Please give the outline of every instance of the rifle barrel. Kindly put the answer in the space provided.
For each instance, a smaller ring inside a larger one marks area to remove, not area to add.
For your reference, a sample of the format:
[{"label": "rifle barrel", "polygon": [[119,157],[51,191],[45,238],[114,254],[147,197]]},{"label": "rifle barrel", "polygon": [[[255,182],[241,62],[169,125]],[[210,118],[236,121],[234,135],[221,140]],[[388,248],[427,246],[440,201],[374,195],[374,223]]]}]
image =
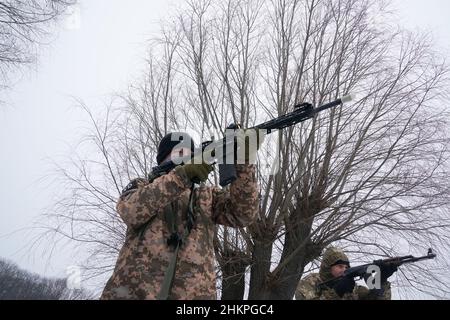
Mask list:
[{"label": "rifle barrel", "polygon": [[321,112],[334,107],[353,100],[353,98],[351,94],[350,94],[336,100],[323,105],[315,109],[314,112],[317,113]]},{"label": "rifle barrel", "polygon": [[254,128],[260,129],[266,129],[268,134],[275,130],[280,130],[294,125],[305,121],[314,117],[314,115],[342,104],[348,102],[352,100],[352,95],[347,95],[343,97],[331,102],[325,104],[315,109],[311,104],[307,103],[302,104],[296,107],[294,111],[259,125]]}]

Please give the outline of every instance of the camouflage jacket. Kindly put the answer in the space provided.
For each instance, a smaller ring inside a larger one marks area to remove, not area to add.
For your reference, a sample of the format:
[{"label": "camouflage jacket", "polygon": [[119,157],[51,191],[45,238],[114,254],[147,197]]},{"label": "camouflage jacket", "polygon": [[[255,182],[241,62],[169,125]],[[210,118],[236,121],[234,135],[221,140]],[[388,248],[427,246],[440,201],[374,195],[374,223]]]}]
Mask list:
[{"label": "camouflage jacket", "polygon": [[[123,194],[117,204],[117,211],[127,226],[125,242],[119,254],[113,274],[105,286],[101,299],[156,299],[161,287],[167,267],[174,251],[166,244],[170,234],[164,215],[169,207],[178,219],[177,227],[179,234],[183,233],[187,217],[187,211],[192,184],[182,171],[176,169],[170,173],[159,178],[152,182],[142,179],[136,181],[137,187]],[[232,227],[245,227],[254,221],[258,208],[258,195],[254,165],[236,165],[238,179],[227,189],[202,185],[194,190],[194,206],[195,224],[186,242],[179,251],[175,276],[170,299],[185,300],[199,299],[203,300],[216,299],[215,261],[213,244],[214,232],[214,224],[220,224]]]},{"label": "camouflage jacket", "polygon": [[318,285],[323,282],[318,272],[309,275],[300,281],[295,294],[296,300],[391,300],[391,290],[390,283],[386,282],[383,286],[384,291],[383,295],[379,296],[373,290],[369,290],[367,287],[356,285],[352,293],[347,293],[342,297],[338,296],[336,292],[331,288],[324,290],[319,290]]}]

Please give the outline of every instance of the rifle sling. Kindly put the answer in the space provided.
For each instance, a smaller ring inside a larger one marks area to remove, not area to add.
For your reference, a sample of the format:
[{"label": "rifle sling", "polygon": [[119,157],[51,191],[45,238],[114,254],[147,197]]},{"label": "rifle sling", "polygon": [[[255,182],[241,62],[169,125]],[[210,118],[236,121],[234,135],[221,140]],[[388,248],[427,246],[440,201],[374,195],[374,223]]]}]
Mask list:
[{"label": "rifle sling", "polygon": [[180,237],[177,231],[177,210],[175,210],[172,203],[165,212],[165,218],[167,226],[171,235],[167,242],[169,247],[174,247],[174,251],[168,265],[160,291],[157,297],[158,300],[168,300],[170,296],[176,271],[176,267],[178,259],[178,255],[180,248],[186,241],[195,223],[194,208],[194,185],[192,185],[189,200],[187,219],[183,233]]}]

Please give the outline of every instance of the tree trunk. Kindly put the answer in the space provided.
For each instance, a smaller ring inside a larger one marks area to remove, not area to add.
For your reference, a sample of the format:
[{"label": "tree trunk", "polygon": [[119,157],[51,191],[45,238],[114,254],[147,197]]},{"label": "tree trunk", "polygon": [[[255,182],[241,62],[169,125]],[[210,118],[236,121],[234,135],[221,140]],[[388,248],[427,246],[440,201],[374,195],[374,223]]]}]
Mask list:
[{"label": "tree trunk", "polygon": [[249,295],[248,300],[264,300],[268,298],[267,291],[267,281],[269,277],[270,273],[273,240],[268,240],[267,237],[259,240],[261,241],[256,240],[253,249],[250,282]]},{"label": "tree trunk", "polygon": [[[313,218],[301,218],[304,208],[297,208],[290,216],[287,230],[285,236],[285,241],[281,259],[277,268],[271,273],[269,272],[270,268],[270,263],[266,257],[262,262],[265,253],[271,255],[271,245],[254,249],[254,261],[258,262],[257,266],[253,266],[251,278],[257,280],[250,283],[250,290],[251,294],[248,299],[279,300],[292,300],[297,286],[306,265],[321,254],[321,248],[316,247],[310,240],[310,236],[312,228]],[[296,250],[301,246],[301,250]],[[266,250],[270,247],[270,251]]]},{"label": "tree trunk", "polygon": [[234,251],[228,250],[222,258],[224,262],[221,267],[222,273],[222,281],[221,300],[244,300],[245,288],[245,271],[250,262],[247,256],[245,253]]}]

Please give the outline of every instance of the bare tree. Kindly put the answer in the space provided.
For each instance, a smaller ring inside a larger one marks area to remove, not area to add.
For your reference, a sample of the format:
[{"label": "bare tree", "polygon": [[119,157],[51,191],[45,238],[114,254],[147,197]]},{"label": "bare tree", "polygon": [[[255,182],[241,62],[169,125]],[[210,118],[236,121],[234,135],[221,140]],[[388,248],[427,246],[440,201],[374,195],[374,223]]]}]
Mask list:
[{"label": "bare tree", "polygon": [[[157,143],[164,133],[173,129],[191,129],[202,139],[218,138],[230,122],[238,122],[249,127],[261,121],[287,114],[297,103],[308,101],[316,106],[350,92],[359,94],[355,102],[316,117],[310,122],[278,132],[275,139],[280,147],[277,151],[266,149],[261,151],[265,158],[278,158],[280,170],[274,175],[266,175],[260,166],[261,205],[258,220],[248,229],[218,228],[215,241],[219,275],[222,279],[221,297],[242,299],[247,285],[249,299],[292,299],[297,284],[302,275],[316,268],[323,249],[334,243],[344,247],[355,261],[359,261],[409,252],[419,254],[434,246],[440,255],[446,255],[449,242],[448,131],[448,113],[442,105],[448,95],[448,67],[427,37],[404,30],[394,24],[394,17],[385,1],[369,0],[239,1],[192,0],[188,2],[172,20],[163,26],[161,38],[154,41],[146,75],[142,83],[130,87],[129,93],[108,109],[106,119],[97,120],[85,105],[94,129],[94,135],[88,136],[101,157],[88,161],[75,158],[75,172],[61,166],[61,173],[73,193],[62,201],[50,216],[60,222],[53,231],[91,245],[92,261],[102,261],[96,274],[110,271],[125,232],[114,210],[115,199],[131,177],[147,175],[151,168]],[[413,297],[415,292],[423,292],[438,297],[448,297],[450,285],[444,276],[448,269],[447,262],[440,260],[434,264],[403,268],[396,281],[403,297]],[[64,232],[69,224],[71,233]]]},{"label": "bare tree", "polygon": [[31,63],[35,61],[37,46],[44,38],[48,34],[51,23],[57,20],[65,11],[70,6],[77,2],[74,0],[7,0],[0,2],[0,73],[1,81],[0,86],[4,88],[7,84],[8,74],[22,65]]}]

